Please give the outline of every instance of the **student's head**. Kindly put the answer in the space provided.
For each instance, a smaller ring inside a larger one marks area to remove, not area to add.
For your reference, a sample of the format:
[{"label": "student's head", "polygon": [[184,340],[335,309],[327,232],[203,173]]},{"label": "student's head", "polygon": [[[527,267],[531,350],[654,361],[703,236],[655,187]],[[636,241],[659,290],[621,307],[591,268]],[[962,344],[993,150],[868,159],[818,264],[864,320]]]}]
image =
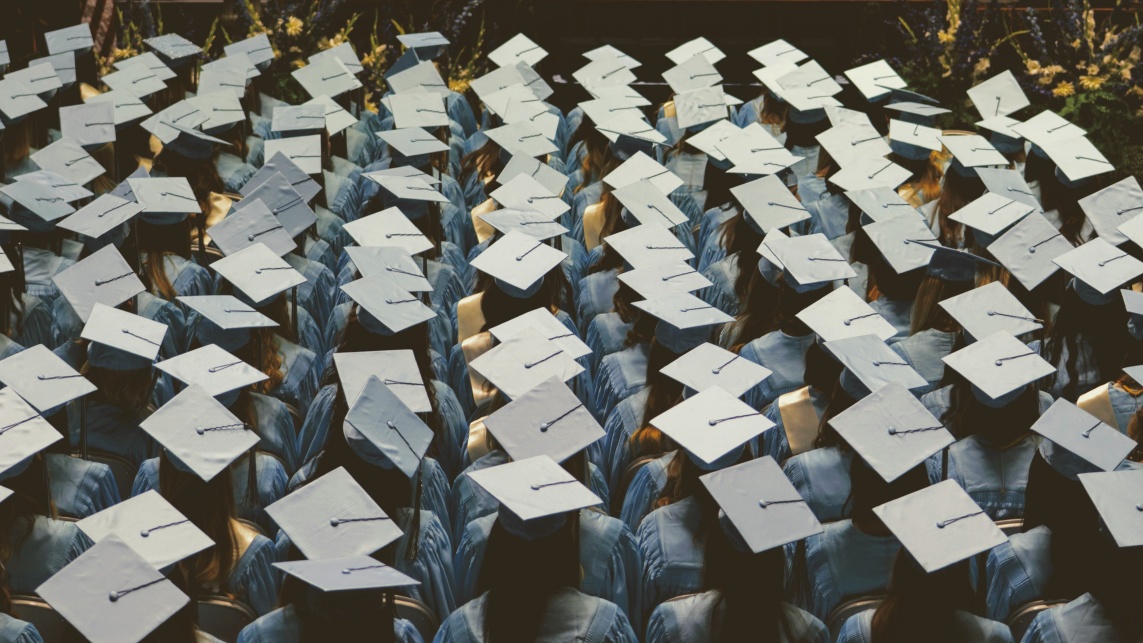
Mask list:
[{"label": "student's head", "polygon": [[954,630],[954,618],[957,611],[972,611],[974,594],[970,581],[968,562],[964,561],[928,574],[912,556],[902,547],[893,566],[888,596],[873,615],[872,628],[873,640],[879,643],[907,643],[919,640],[934,641],[942,643],[957,643]]},{"label": "student's head", "polygon": [[185,562],[196,587],[206,587],[225,584],[237,559],[237,536],[235,532],[236,510],[230,469],[226,468],[209,481],[204,481],[196,474],[179,465],[163,451],[159,459],[159,492],[174,507],[215,542],[215,546],[200,553]]},{"label": "student's head", "polygon": [[921,465],[915,467],[891,482],[887,482],[860,457],[855,455],[852,461],[850,472],[851,492],[847,502],[853,521],[877,533],[888,533],[887,529],[872,510],[876,507],[927,487],[929,482],[925,468]]},{"label": "student's head", "polygon": [[718,601],[722,609],[711,611],[711,643],[726,643],[749,640],[789,640],[791,629],[782,606],[785,599],[785,580],[786,560],[781,546],[756,554],[744,547],[745,543],[736,532],[728,534],[734,527],[724,515],[719,518],[719,527],[708,529],[704,551],[702,589],[719,591]]}]

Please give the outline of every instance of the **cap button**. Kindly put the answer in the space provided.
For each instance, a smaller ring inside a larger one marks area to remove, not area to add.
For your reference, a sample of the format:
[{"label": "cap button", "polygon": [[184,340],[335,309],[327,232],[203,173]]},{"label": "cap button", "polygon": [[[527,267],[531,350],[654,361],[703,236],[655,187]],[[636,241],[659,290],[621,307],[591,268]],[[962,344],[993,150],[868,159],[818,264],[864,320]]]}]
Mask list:
[{"label": "cap button", "polygon": [[199,428],[196,428],[196,433],[199,435],[204,435],[205,433],[205,428],[201,427],[197,427]]},{"label": "cap button", "polygon": [[335,527],[339,526],[340,522],[341,521],[337,518],[332,518],[330,521],[330,526]]},{"label": "cap button", "polygon": [[149,537],[150,531],[149,529],[144,529],[140,531],[140,536],[145,538]]}]

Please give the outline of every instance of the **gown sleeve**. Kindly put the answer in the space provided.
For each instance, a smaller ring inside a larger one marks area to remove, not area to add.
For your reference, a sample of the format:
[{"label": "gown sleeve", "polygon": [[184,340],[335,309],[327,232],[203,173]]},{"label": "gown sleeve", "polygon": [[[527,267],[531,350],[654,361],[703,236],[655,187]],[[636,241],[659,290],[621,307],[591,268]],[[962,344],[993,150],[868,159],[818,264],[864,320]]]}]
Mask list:
[{"label": "gown sleeve", "polygon": [[265,537],[257,535],[242,558],[239,565],[234,571],[228,584],[231,590],[247,603],[259,616],[267,614],[275,609],[278,595],[279,579],[272,565],[276,558],[274,543]]}]

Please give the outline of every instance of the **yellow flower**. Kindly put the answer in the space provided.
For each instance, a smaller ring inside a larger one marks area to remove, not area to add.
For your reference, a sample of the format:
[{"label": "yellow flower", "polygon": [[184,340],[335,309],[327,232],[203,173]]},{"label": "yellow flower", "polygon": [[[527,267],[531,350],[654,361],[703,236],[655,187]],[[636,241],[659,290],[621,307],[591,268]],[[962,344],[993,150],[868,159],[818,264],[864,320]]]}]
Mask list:
[{"label": "yellow flower", "polygon": [[1086,90],[1097,90],[1105,82],[1106,78],[1090,75],[1080,76],[1079,83],[1082,88]]},{"label": "yellow flower", "polygon": [[296,69],[300,69],[306,66],[305,61],[299,58],[295,59],[291,62],[291,66]]},{"label": "yellow flower", "polygon": [[938,32],[938,38],[939,42],[943,44],[947,44],[952,43],[955,39],[955,35],[947,31],[943,30]]},{"label": "yellow flower", "polygon": [[1028,73],[1033,75],[1037,74],[1041,72],[1041,67],[1038,61],[1029,58],[1026,62],[1026,68]]},{"label": "yellow flower", "polygon": [[[1119,72],[1123,80],[1128,81],[1132,80],[1132,70],[1133,66],[1126,66]],[[1135,89],[1139,89],[1137,86]]]},{"label": "yellow flower", "polygon": [[301,34],[304,27],[304,23],[296,17],[290,16],[286,22],[285,27],[286,34],[292,37],[295,37]]},{"label": "yellow flower", "polygon": [[1062,72],[1065,70],[1059,65],[1051,65],[1042,69],[1041,73],[1051,76]]},{"label": "yellow flower", "polygon": [[990,58],[981,58],[978,62],[974,67],[974,75],[978,76],[982,75],[987,72],[990,66]]},{"label": "yellow flower", "polygon": [[1074,95],[1075,91],[1074,85],[1070,82],[1066,81],[1061,81],[1052,91],[1053,96],[1058,97],[1066,97]]},{"label": "yellow flower", "polygon": [[1087,74],[1093,76],[1099,73],[1100,69],[1098,65],[1092,64],[1087,66]]},{"label": "yellow flower", "polygon": [[1081,40],[1077,38],[1077,39],[1072,42],[1071,44],[1072,48],[1077,49],[1081,46]]}]

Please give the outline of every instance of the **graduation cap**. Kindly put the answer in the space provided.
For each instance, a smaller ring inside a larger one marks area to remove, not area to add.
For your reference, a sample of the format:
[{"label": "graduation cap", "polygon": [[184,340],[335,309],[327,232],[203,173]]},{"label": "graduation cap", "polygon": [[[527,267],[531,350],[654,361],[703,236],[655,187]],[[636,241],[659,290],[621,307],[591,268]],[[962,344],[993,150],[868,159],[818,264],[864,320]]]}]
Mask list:
[{"label": "graduation cap", "polygon": [[646,299],[682,292],[694,292],[713,285],[711,281],[689,265],[680,261],[673,261],[648,265],[638,269],[626,270],[619,273],[618,279],[642,297]]},{"label": "graduation cap", "polygon": [[[244,197],[248,197],[259,187],[269,180],[276,174],[282,174],[291,189],[307,203],[315,197],[322,189],[321,185],[284,154],[280,152],[270,157],[263,165],[246,183],[240,190],[240,194]],[[285,201],[281,206],[289,202]]]},{"label": "graduation cap", "polygon": [[809,214],[781,179],[776,176],[771,175],[731,188],[731,194],[742,204],[748,218],[764,233],[776,228],[784,228],[810,218]]},{"label": "graduation cap", "polygon": [[305,282],[305,277],[263,244],[257,243],[212,263],[212,269],[232,284],[256,306],[268,302],[282,292]]},{"label": "graduation cap", "polygon": [[552,377],[539,384],[526,393],[484,419],[484,424],[511,459],[518,461],[541,455],[545,455],[560,463],[604,437],[603,430],[584,405],[559,378]]},{"label": "graduation cap", "polygon": [[366,382],[375,377],[394,394],[406,408],[416,413],[428,413],[432,411],[432,406],[414,354],[411,350],[387,350],[389,351],[335,352],[333,357],[340,383],[348,404],[353,406],[366,387]]},{"label": "graduation cap", "polygon": [[13,204],[9,209],[9,215],[15,223],[20,224],[31,230],[41,232],[51,230],[55,221],[73,213],[74,209],[53,189],[42,183],[31,181],[18,181],[18,182],[0,187],[0,192],[13,200]]},{"label": "graduation cap", "polygon": [[988,131],[990,142],[1001,152],[1005,154],[1016,154],[1024,150],[1024,138],[1011,128],[1020,122],[1007,116],[998,116],[976,122],[977,126]]},{"label": "graduation cap", "polygon": [[614,195],[641,224],[658,225],[670,228],[689,221],[688,217],[664,194],[649,181],[642,180],[612,191]]},{"label": "graduation cap", "polygon": [[309,135],[321,133],[325,126],[325,108],[320,105],[279,105],[274,110],[270,129],[285,136]]},{"label": "graduation cap", "polygon": [[279,139],[270,139],[265,142],[265,156],[272,157],[280,152],[309,175],[319,174],[322,170],[322,154],[321,137],[317,135],[310,135]]},{"label": "graduation cap", "polygon": [[157,225],[164,225],[176,223],[185,220],[189,214],[201,212],[199,202],[185,177],[163,177],[161,178],[129,178],[127,181],[130,186],[136,200],[143,208],[141,215],[143,221]]},{"label": "graduation cap", "polygon": [[894,90],[890,103],[886,105],[886,109],[898,112],[900,121],[912,124],[918,124],[931,128],[937,124],[938,117],[952,112],[933,103],[911,100],[897,101],[897,93],[909,94],[913,93],[902,90]]},{"label": "graduation cap", "polygon": [[90,103],[106,102],[112,105],[114,110],[114,120],[116,128],[120,129],[152,115],[152,110],[137,96],[122,90],[115,90],[84,98],[85,102]]},{"label": "graduation cap", "polygon": [[1025,181],[1023,176],[1019,171],[1008,168],[996,168],[982,167],[976,169],[977,175],[984,184],[987,191],[1019,202],[1034,208],[1038,212],[1043,211],[1035,194]]},{"label": "graduation cap", "polygon": [[1057,166],[1058,170],[1063,173],[1069,183],[1081,182],[1085,179],[1114,171],[1115,167],[1099,150],[1090,140],[1082,136],[1078,136],[1068,139],[1051,141],[1041,146],[1044,151]]},{"label": "graduation cap", "polygon": [[286,254],[295,248],[296,244],[283,225],[260,199],[242,200],[247,206],[230,214],[207,230],[207,234],[224,255],[229,255],[255,244],[263,244],[279,256]]},{"label": "graduation cap", "polygon": [[[311,193],[317,183],[299,182],[280,173],[274,173],[245,194],[243,199],[234,204],[234,209],[237,214],[254,205],[261,204],[274,216],[291,238],[298,236],[317,221],[317,216],[309,206],[306,197],[298,191],[297,187],[307,188],[307,193]],[[285,167],[284,161],[281,165]]]},{"label": "graduation cap", "polygon": [[770,455],[700,476],[700,480],[717,503],[734,529],[731,534],[740,537],[750,552],[757,554],[822,533],[823,528],[808,505],[788,479],[776,461]]},{"label": "graduation cap", "polygon": [[355,75],[364,71],[364,67],[349,42],[344,43],[316,53],[310,56],[309,60],[310,64],[313,64],[327,58],[337,58],[349,70]]},{"label": "graduation cap", "polygon": [[978,84],[967,91],[968,97],[982,118],[987,119],[1011,114],[1031,104],[1011,71],[1006,70],[1001,73]]},{"label": "graduation cap", "polygon": [[359,305],[358,320],[369,331],[376,334],[391,335],[434,318],[437,314],[417,297],[397,286],[395,282],[380,273],[351,282],[340,287],[350,298]]},{"label": "graduation cap", "polygon": [[[1068,454],[1056,453],[1054,449],[1049,449],[1050,463],[1056,468],[1090,471],[1094,470],[1113,471],[1123,462],[1138,445],[1136,441],[1072,403],[1062,398],[1055,401],[1032,426],[1032,430],[1050,440],[1053,446],[1066,450]],[[1082,459],[1083,463],[1072,463],[1069,454]]]},{"label": "graduation cap", "polygon": [[7,73],[5,77],[18,81],[42,98],[48,99],[58,90],[62,88],[63,83],[50,64],[46,64],[32,66],[24,69]]},{"label": "graduation cap", "polygon": [[153,73],[161,80],[168,80],[177,77],[177,74],[163,63],[154,52],[144,52],[144,53],[122,60],[111,63],[116,69],[121,70],[134,66],[144,66]]},{"label": "graduation cap", "polygon": [[521,331],[470,362],[468,367],[489,381],[509,399],[517,399],[542,382],[554,376],[564,383],[585,370],[567,353],[557,344],[532,327]]},{"label": "graduation cap", "polygon": [[558,195],[565,189],[568,178],[556,169],[532,157],[521,155],[516,155],[511,157],[495,180],[501,185],[505,185],[518,175],[526,175],[535,180],[549,193]]},{"label": "graduation cap", "polygon": [[1071,244],[1042,214],[1034,213],[1023,218],[987,247],[989,253],[999,261],[1028,290],[1034,289],[1059,269],[1054,260],[1074,250]]},{"label": "graduation cap", "polygon": [[157,363],[157,368],[185,384],[199,387],[210,396],[215,397],[267,380],[268,376],[215,344],[210,344]]},{"label": "graduation cap", "polygon": [[926,461],[930,456],[953,443],[955,439],[912,393],[900,382],[890,381],[846,410],[830,419],[829,423],[864,460],[887,482],[891,482]]},{"label": "graduation cap", "polygon": [[433,244],[397,207],[391,207],[384,210],[345,224],[344,229],[360,246],[395,246],[403,248],[411,254],[416,255],[433,248]]},{"label": "graduation cap", "polygon": [[1050,110],[1045,110],[1019,124],[1010,126],[1012,130],[1035,145],[1042,148],[1053,142],[1066,140],[1086,135],[1086,130],[1072,123]]},{"label": "graduation cap", "polygon": [[693,391],[702,391],[712,387],[718,387],[739,398],[773,373],[767,368],[711,343],[703,343],[673,361],[661,369],[661,373],[683,384]]},{"label": "graduation cap", "polygon": [[4,118],[4,122],[9,124],[17,122],[34,112],[47,107],[47,105],[33,90],[23,83],[13,78],[4,78],[0,83],[0,113]]},{"label": "graduation cap", "polygon": [[632,70],[641,66],[641,63],[612,45],[607,44],[588,51],[583,53],[583,56],[589,60],[594,61],[602,59],[614,59],[622,61],[628,68]]},{"label": "graduation cap", "polygon": [[[662,77],[676,94],[710,87],[721,83],[723,77],[703,55],[694,55],[664,72]],[[624,65],[620,61],[609,61],[613,64]],[[631,78],[635,78],[632,73]]]},{"label": "graduation cap", "polygon": [[666,53],[666,57],[674,63],[679,64],[691,58],[696,55],[703,55],[711,64],[715,64],[725,58],[726,54],[704,37],[698,37],[679,46]]},{"label": "graduation cap", "polygon": [[710,123],[727,117],[728,112],[721,86],[692,90],[684,93],[676,94],[674,100],[677,124],[682,130]]},{"label": "graduation cap", "polygon": [[65,139],[73,141],[82,146],[96,146],[116,141],[115,116],[114,105],[110,102],[94,102],[81,105],[76,105],[61,107],[59,114],[62,134]]},{"label": "graduation cap", "polygon": [[897,538],[905,548],[927,573],[932,573],[991,549],[1007,541],[1007,537],[993,521],[956,481],[945,480],[936,484],[874,508],[874,513]]},{"label": "graduation cap", "polygon": [[[500,209],[487,213],[478,215],[479,219],[497,231],[506,234],[510,232],[516,232],[530,237],[538,241],[543,241],[568,233],[569,229],[547,215],[535,211],[514,209]],[[478,230],[476,235],[482,241],[492,234]]]},{"label": "graduation cap", "polygon": [[[520,82],[491,93],[486,94],[484,98],[485,107],[497,115],[506,123],[528,121],[543,132],[543,128],[537,120],[544,114],[549,112],[548,106],[540,99],[525,85]],[[434,98],[439,96],[433,93]]]},{"label": "graduation cap", "polygon": [[987,192],[950,215],[950,219],[963,224],[982,234],[985,238],[980,241],[985,245],[1024,217],[1038,210],[1025,203],[991,192]]},{"label": "graduation cap", "polygon": [[1079,474],[1078,478],[1086,491],[1104,523],[1119,547],[1138,547],[1143,545],[1143,511],[1138,492],[1143,482],[1143,470],[1123,471]]},{"label": "graduation cap", "polygon": [[593,351],[571,330],[560,321],[547,308],[537,308],[489,329],[494,338],[502,342],[513,338],[527,331],[532,330],[551,341],[563,351],[574,359],[586,356]]},{"label": "graduation cap", "polygon": [[1096,238],[1055,258],[1054,263],[1076,277],[1077,280],[1090,287],[1102,295],[1106,295],[1123,284],[1143,274],[1143,263],[1127,253],[1119,249],[1100,238]]},{"label": "graduation cap", "polygon": [[351,70],[336,56],[327,56],[316,60],[312,58],[309,65],[291,72],[292,75],[311,97],[324,96],[335,98],[348,92],[359,89],[363,86]]},{"label": "graduation cap", "polygon": [[500,67],[512,66],[522,62],[530,67],[536,64],[547,56],[548,52],[522,33],[519,33],[489,53],[487,58]]},{"label": "graduation cap", "polygon": [[85,187],[55,172],[48,170],[39,170],[15,177],[15,181],[33,181],[52,189],[58,196],[63,198],[65,202],[70,203],[92,197],[93,193]]},{"label": "graduation cap", "polygon": [[1130,176],[1081,199],[1078,203],[1100,238],[1113,245],[1120,245],[1129,238],[1143,240],[1140,227],[1143,222],[1139,217],[1143,212],[1143,191],[1136,177]]},{"label": "graduation cap", "polygon": [[444,100],[440,95],[432,93],[407,93],[395,94],[389,97],[389,107],[393,114],[395,125],[400,128],[426,128],[447,127],[449,123],[449,118]]},{"label": "graduation cap", "polygon": [[267,34],[263,33],[224,46],[224,51],[228,56],[240,53],[249,57],[252,62],[261,67],[267,65],[275,59],[276,55]]},{"label": "graduation cap", "polygon": [[134,551],[129,544],[117,536],[108,535],[38,587],[35,592],[88,640],[94,643],[137,643],[165,622],[186,605],[191,600],[142,556]]},{"label": "graduation cap", "polygon": [[78,141],[64,137],[32,154],[30,158],[41,168],[52,171],[79,184],[86,184],[103,175],[106,171],[100,163],[90,156]]},{"label": "graduation cap", "polygon": [[651,424],[679,444],[705,470],[715,470],[730,456],[739,454],[744,444],[775,425],[761,413],[727,391],[715,386],[702,391],[652,419]]},{"label": "graduation cap", "polygon": [[53,282],[82,321],[87,322],[97,304],[114,307],[145,291],[146,287],[114,245],[107,245],[53,277]]},{"label": "graduation cap", "polygon": [[[386,74],[386,80],[391,90],[396,93],[427,91],[444,96],[449,95],[451,90],[441,77],[435,65],[429,61],[423,61],[397,73]],[[476,78],[471,86],[478,94]]]},{"label": "graduation cap", "polygon": [[512,155],[524,155],[532,158],[556,152],[557,148],[542,132],[529,123],[523,122],[510,123],[484,131],[488,138]]},{"label": "graduation cap", "polygon": [[489,195],[504,207],[535,211],[547,215],[549,219],[555,219],[570,210],[570,206],[559,196],[549,191],[540,183],[527,174],[518,174],[495,190]]},{"label": "graduation cap", "polygon": [[142,122],[141,126],[165,145],[177,139],[181,134],[186,134],[177,127],[193,130],[209,120],[210,115],[201,111],[188,100],[184,100],[174,104]]},{"label": "graduation cap", "polygon": [[315,560],[308,560],[277,562],[273,566],[291,576],[322,592],[334,592],[368,590],[385,590],[420,585],[420,582],[406,575],[395,568],[379,562],[376,559],[363,555]]},{"label": "graduation cap", "polygon": [[962,326],[969,338],[978,338],[987,337],[999,331],[1005,331],[1015,336],[1026,334],[1042,328],[1042,320],[1037,319],[999,282],[993,282],[941,301],[939,305]]},{"label": "graduation cap", "polygon": [[245,67],[238,67],[231,65],[217,66],[202,69],[199,76],[198,91],[200,96],[223,91],[231,93],[237,98],[241,99],[245,94],[248,82],[248,74]]},{"label": "graduation cap", "polygon": [[843,73],[869,102],[874,102],[889,95],[892,89],[903,89],[908,85],[885,60],[879,60],[847,70]]},{"label": "graduation cap", "polygon": [[143,99],[166,89],[166,85],[162,77],[155,71],[143,64],[126,66],[118,71],[103,75],[100,79],[102,83],[113,90]]},{"label": "graduation cap", "polygon": [[237,350],[249,342],[249,328],[271,328],[279,326],[273,320],[231,295],[179,296],[178,301],[200,316],[194,327],[194,334],[199,343],[204,345],[214,343],[227,350]]},{"label": "graduation cap", "polygon": [[940,247],[939,243],[929,227],[921,217],[913,215],[900,216],[868,224],[862,228],[884,259],[898,275],[930,265],[934,252],[934,247]]},{"label": "graduation cap", "polygon": [[862,221],[863,225],[880,222],[910,213],[915,213],[913,206],[903,199],[894,189],[886,187],[877,187],[868,189],[856,190],[845,192],[845,196],[862,211],[863,215]]},{"label": "graduation cap", "polygon": [[808,57],[804,52],[783,39],[778,39],[747,52],[749,56],[761,64],[769,67],[776,64],[795,64]]},{"label": "graduation cap", "polygon": [[620,86],[625,86],[635,81],[636,77],[624,62],[616,59],[601,59],[591,62],[573,73],[573,79],[586,88],[597,90]]},{"label": "graduation cap", "polygon": [[143,317],[96,302],[81,333],[81,337],[94,343],[88,346],[87,360],[90,365],[111,370],[137,370],[149,368],[155,360],[167,331],[166,326]]},{"label": "graduation cap", "polygon": [[887,340],[896,334],[896,329],[861,298],[849,288],[838,288],[802,310],[796,316],[824,341],[834,341],[850,337],[872,334],[883,340]]},{"label": "graduation cap", "polygon": [[782,265],[787,283],[799,292],[803,292],[827,286],[834,281],[854,278],[856,274],[847,262],[822,233],[789,238],[780,244],[768,247]]},{"label": "graduation cap", "polygon": [[660,264],[686,262],[694,258],[693,253],[667,228],[657,225],[647,225],[643,224],[605,237],[604,241],[623,257],[624,261],[637,269]]},{"label": "graduation cap", "polygon": [[648,180],[665,194],[669,194],[685,183],[677,175],[642,152],[637,152],[619,166],[603,177],[603,182],[614,189],[618,189],[630,184],[644,179]]},{"label": "graduation cap", "polygon": [[384,189],[399,200],[418,202],[429,202],[448,203],[449,199],[427,182],[418,176],[376,175],[369,176]]},{"label": "graduation cap", "polygon": [[347,442],[357,455],[370,464],[383,468],[397,468],[410,479],[416,476],[423,458],[434,438],[434,433],[415,413],[406,406],[391,388],[387,386],[376,375],[370,375],[356,399],[350,406],[343,422],[343,431]]},{"label": "graduation cap", "polygon": [[915,160],[928,158],[933,152],[940,152],[943,148],[940,138],[943,131],[923,124],[893,119],[890,123],[889,135],[890,139],[889,145],[893,152],[904,158]]},{"label": "graduation cap", "polygon": [[634,306],[660,320],[655,332],[657,341],[674,353],[685,353],[704,341],[709,332],[709,326],[726,323],[733,321],[733,317],[688,292],[656,293],[654,298],[633,302]]},{"label": "graduation cap", "polygon": [[870,126],[860,125],[846,125],[831,128],[817,135],[816,139],[836,163],[842,167],[868,163],[872,160],[879,160],[893,151],[882,135]]},{"label": "graduation cap", "polygon": [[421,267],[406,249],[394,246],[378,246],[374,247],[346,246],[345,251],[354,265],[364,278],[377,274],[384,275],[402,289],[411,293],[432,291],[432,286],[423,273]]},{"label": "graduation cap", "polygon": [[322,105],[325,109],[325,127],[328,134],[333,136],[349,128],[358,123],[358,119],[343,108],[330,97],[324,95],[315,97],[302,105]]},{"label": "graduation cap", "polygon": [[408,49],[412,50],[420,60],[431,60],[441,55],[450,43],[448,39],[437,31],[409,34],[398,34],[396,39]]},{"label": "graduation cap", "polygon": [[576,510],[601,504],[602,500],[545,454],[467,473],[468,477],[500,503],[498,522],[512,535],[527,540],[532,540],[552,534],[565,524],[565,515]]},{"label": "graduation cap", "polygon": [[369,555],[400,538],[403,534],[394,522],[343,467],[339,467],[269,505],[265,511],[308,559],[324,559],[356,555]]},{"label": "graduation cap", "polygon": [[75,55],[72,51],[30,60],[28,64],[29,68],[50,65],[50,67],[60,80],[62,84],[62,89],[66,89],[76,82],[76,68]]},{"label": "graduation cap", "polygon": [[14,388],[10,386],[0,391],[0,417],[6,418],[0,424],[0,481],[21,474],[30,462],[32,457],[49,446],[62,439],[61,433],[50,424],[27,402],[19,396]]},{"label": "graduation cap", "polygon": [[69,27],[46,32],[44,36],[49,53],[56,54],[67,52],[75,52],[84,53],[90,50],[94,45],[91,30],[88,23],[83,23]]},{"label": "graduation cap", "polygon": [[1056,369],[1036,352],[1007,332],[999,331],[942,358],[945,364],[960,374],[992,401],[1002,403],[1008,399],[1009,394],[1022,391],[1026,385],[1048,375],[1055,373]]},{"label": "graduation cap", "polygon": [[[200,68],[200,80],[201,78],[201,72],[228,69],[233,69],[241,71],[244,75],[247,82],[262,75],[258,67],[248,55],[241,53],[237,53],[203,64]],[[238,77],[236,73],[233,77],[236,81]]]},{"label": "graduation cap", "polygon": [[169,33],[143,40],[145,43],[153,49],[168,66],[175,67],[180,67],[191,62],[193,58],[202,53],[202,48],[196,45],[177,33]]},{"label": "graduation cap", "polygon": [[[222,133],[246,119],[246,113],[237,96],[230,92],[224,91],[218,91],[208,94],[201,94],[187,101],[203,115],[207,116],[207,120],[200,124],[205,133]],[[205,150],[206,145],[200,145]],[[209,148],[213,153],[213,147]],[[212,143],[217,141],[208,141]]]},{"label": "graduation cap", "polygon": [[962,173],[966,171],[970,172],[975,168],[986,166],[1005,166],[1009,163],[1006,158],[996,150],[988,140],[978,135],[944,135],[940,139],[962,169],[957,170]]},{"label": "graduation cap", "polygon": [[829,182],[846,191],[869,189],[879,187],[886,187],[894,189],[909,179],[913,175],[909,170],[886,159],[878,157],[857,162],[836,172],[829,178]]},{"label": "graduation cap", "polygon": [[427,155],[449,150],[449,146],[433,135],[418,127],[408,127],[401,129],[386,130],[377,133],[377,136],[403,156],[408,157],[419,157],[413,165],[424,165],[428,163]]},{"label": "graduation cap", "polygon": [[536,284],[540,283],[546,274],[561,263],[568,255],[531,237],[520,233],[512,232],[505,235],[470,262],[471,266],[497,279],[501,285],[506,284],[521,293],[507,293],[519,297],[525,297],[532,293]]},{"label": "graduation cap", "polygon": [[922,388],[927,385],[926,381],[911,365],[904,361],[882,340],[874,335],[861,335],[825,342],[824,346],[829,352],[844,368],[840,376],[839,385],[853,398],[859,400],[893,382],[899,383],[910,389]]},{"label": "graduation cap", "polygon": [[84,518],[75,524],[93,542],[98,543],[111,536],[119,538],[156,569],[162,569],[209,548],[216,544],[210,538],[157,491],[152,489]]},{"label": "graduation cap", "polygon": [[45,413],[66,403],[96,390],[94,385],[45,346],[38,344],[0,361],[0,382],[15,392],[41,413]]},{"label": "graduation cap", "polygon": [[687,142],[716,161],[726,161],[727,157],[720,148],[721,145],[743,135],[744,130],[728,120],[720,120],[688,138]]}]

